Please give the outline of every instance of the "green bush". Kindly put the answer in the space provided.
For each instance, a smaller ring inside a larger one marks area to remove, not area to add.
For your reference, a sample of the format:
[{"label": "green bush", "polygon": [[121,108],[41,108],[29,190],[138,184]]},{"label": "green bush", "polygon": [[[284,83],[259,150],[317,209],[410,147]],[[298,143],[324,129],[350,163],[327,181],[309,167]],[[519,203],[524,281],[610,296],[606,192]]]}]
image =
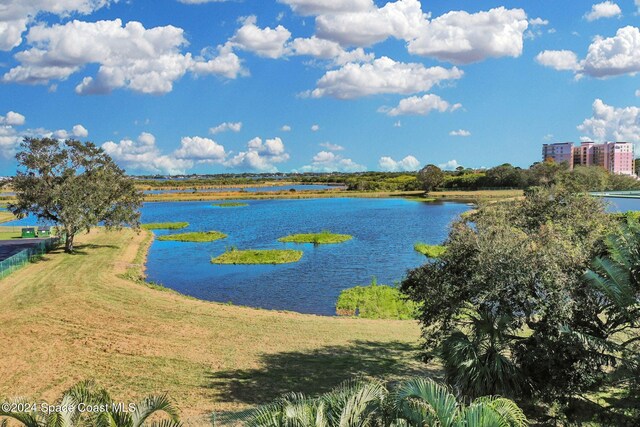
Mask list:
[{"label": "green bush", "polygon": [[377,319],[413,319],[416,311],[416,304],[405,299],[404,295],[395,287],[384,285],[378,285],[374,278],[369,286],[358,286],[344,290],[341,292],[336,305],[336,313],[340,316],[358,316],[362,318]]}]

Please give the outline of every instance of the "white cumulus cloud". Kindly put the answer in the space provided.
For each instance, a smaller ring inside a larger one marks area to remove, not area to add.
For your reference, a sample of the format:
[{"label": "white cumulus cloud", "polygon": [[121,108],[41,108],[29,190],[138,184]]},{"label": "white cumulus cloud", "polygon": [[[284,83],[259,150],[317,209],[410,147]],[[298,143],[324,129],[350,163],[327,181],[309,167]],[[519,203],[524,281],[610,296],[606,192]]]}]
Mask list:
[{"label": "white cumulus cloud", "polygon": [[278,2],[286,4],[295,12],[301,15],[309,15],[328,14],[363,11],[374,9],[373,0],[278,0]]},{"label": "white cumulus cloud", "polygon": [[281,127],[281,131],[285,132],[289,132],[293,129],[292,128],[290,125],[284,125]]},{"label": "white cumulus cloud", "polygon": [[325,148],[330,151],[343,151],[345,148],[343,146],[335,144],[328,142],[318,144],[322,147]]},{"label": "white cumulus cloud", "polygon": [[619,141],[636,143],[640,143],[640,108],[633,106],[618,108],[606,104],[600,99],[596,99],[592,105],[593,111],[592,117],[586,119],[576,128],[585,135],[587,139],[599,142],[612,141]]},{"label": "white cumulus cloud", "polygon": [[20,126],[24,124],[26,120],[25,116],[19,113],[12,111],[8,111],[5,116],[0,116],[0,125],[16,126]]},{"label": "white cumulus cloud", "polygon": [[214,135],[220,133],[229,131],[236,132],[240,132],[242,128],[243,124],[242,122],[225,122],[209,129],[209,133]]},{"label": "white cumulus cloud", "polygon": [[433,94],[427,94],[420,97],[418,96],[409,97],[401,100],[397,106],[392,108],[386,107],[381,107],[378,111],[386,114],[390,116],[409,115],[427,115],[432,111],[437,111],[441,112],[454,111],[460,108],[462,104],[456,104],[452,105],[438,96]]},{"label": "white cumulus cloud", "polygon": [[472,14],[465,11],[455,11],[449,12],[428,22],[415,39],[409,41],[408,47],[409,53],[436,58],[456,64],[467,64],[484,60],[488,58],[509,57],[518,57],[522,54],[523,46],[523,35],[528,26],[526,13],[521,9],[508,9],[500,7],[491,10]]},{"label": "white cumulus cloud", "polygon": [[575,71],[580,69],[580,65],[577,56],[573,51],[565,50],[546,50],[539,53],[535,58],[536,62],[544,66],[559,70],[564,70]]},{"label": "white cumulus cloud", "polygon": [[287,49],[286,45],[291,35],[290,31],[281,25],[273,29],[269,27],[261,28],[256,25],[257,21],[256,16],[248,16],[244,21],[242,26],[230,40],[232,44],[244,50],[250,51],[260,56],[274,59],[279,58],[287,54]]},{"label": "white cumulus cloud", "polygon": [[438,165],[439,168],[443,170],[454,170],[459,167],[462,166],[456,161],[458,160],[452,159],[454,160],[450,160],[445,163],[441,164]]},{"label": "white cumulus cloud", "polygon": [[604,78],[628,74],[632,75],[640,71],[640,28],[631,26],[627,26],[617,30],[615,36],[606,38],[599,36],[595,37],[589,47],[585,59],[579,61],[576,54],[571,51],[543,51],[536,57],[536,61],[543,65],[560,70],[570,70],[575,72],[577,77],[588,76],[598,78]]},{"label": "white cumulus cloud", "polygon": [[618,75],[635,73],[640,71],[640,31],[639,27],[627,26],[617,30],[615,37],[606,38],[596,37],[589,47],[587,55],[584,62],[583,70],[585,74],[595,77],[606,77]]},{"label": "white cumulus cloud", "polygon": [[172,155],[177,159],[183,159],[194,160],[200,163],[219,163],[225,160],[226,156],[224,147],[211,139],[202,137],[195,136],[193,137],[182,137],[180,147]]},{"label": "white cumulus cloud", "polygon": [[163,155],[157,146],[155,136],[149,133],[143,132],[139,136],[135,141],[131,139],[124,139],[118,142],[108,141],[102,144],[102,149],[108,154],[119,164],[131,171],[158,174],[183,174],[194,165],[193,161],[186,159],[178,159],[173,156]]},{"label": "white cumulus cloud", "polygon": [[125,87],[138,92],[153,94],[162,94],[172,91],[173,83],[192,70],[196,75],[215,74],[234,79],[242,71],[239,60],[229,48],[219,47],[219,57],[208,57],[207,50],[203,51],[200,56],[193,58],[191,53],[181,53],[182,48],[188,44],[183,30],[172,25],[147,29],[141,23],[134,21],[123,24],[119,18],[111,21],[84,22],[75,20],[62,25],[49,26],[42,24],[31,27],[26,37],[31,48],[16,53],[15,57],[19,64],[4,74],[2,81],[7,82],[34,84],[47,84],[52,80],[63,80],[80,71],[88,64],[98,64],[97,76],[87,76],[75,87],[78,94],[95,94],[108,93],[115,89]]},{"label": "white cumulus cloud", "polygon": [[389,2],[380,8],[374,7],[369,7],[356,11],[344,13],[330,13],[318,16],[316,20],[317,35],[322,38],[332,40],[344,45],[369,46],[391,37],[404,40],[409,40],[418,36],[428,16],[421,10],[421,3],[417,0],[398,0],[394,2]]},{"label": "white cumulus cloud", "polygon": [[304,166],[297,170],[297,172],[356,172],[365,171],[366,167],[355,162],[349,158],[345,158],[331,151],[319,151],[312,159],[312,163]]},{"label": "white cumulus cloud", "polygon": [[593,5],[590,12],[586,13],[584,17],[589,22],[599,19],[604,18],[609,18],[621,15],[622,13],[621,8],[615,3],[608,0],[603,2]]},{"label": "white cumulus cloud", "polygon": [[313,124],[310,129],[311,129],[312,132],[316,132],[320,130],[320,126],[316,124]]},{"label": "white cumulus cloud", "polygon": [[378,163],[381,170],[386,171],[392,172],[407,171],[414,171],[419,169],[420,163],[418,159],[411,155],[409,155],[399,161],[395,161],[393,158],[386,156],[380,158]]},{"label": "white cumulus cloud", "polygon": [[463,137],[467,137],[471,136],[471,132],[467,130],[461,129],[459,129],[449,132],[450,137],[451,136]]},{"label": "white cumulus cloud", "polygon": [[239,153],[226,161],[224,165],[228,167],[243,170],[249,170],[267,172],[277,172],[276,164],[288,161],[290,156],[286,151],[283,141],[279,138],[268,139],[265,141],[257,137],[248,142],[246,150]]},{"label": "white cumulus cloud", "polygon": [[26,30],[29,24],[33,22],[41,14],[48,13],[62,17],[66,17],[73,14],[89,14],[111,3],[117,3],[118,0],[9,0],[3,0],[0,5],[0,50],[8,51],[18,46],[22,43],[22,35]]},{"label": "white cumulus cloud", "polygon": [[317,88],[310,92],[311,96],[317,98],[327,96],[343,99],[350,99],[379,94],[409,94],[427,91],[442,81],[458,79],[463,76],[464,72],[456,67],[449,69],[438,66],[428,68],[418,63],[407,63],[397,62],[387,57],[381,57],[371,63],[363,64],[350,63],[336,70],[328,71],[317,83]]}]

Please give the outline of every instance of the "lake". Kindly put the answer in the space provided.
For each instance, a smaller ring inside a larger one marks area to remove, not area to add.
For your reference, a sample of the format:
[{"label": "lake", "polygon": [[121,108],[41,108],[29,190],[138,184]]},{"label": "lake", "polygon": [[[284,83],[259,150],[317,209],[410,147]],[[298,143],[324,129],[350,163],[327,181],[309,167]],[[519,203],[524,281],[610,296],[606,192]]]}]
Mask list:
[{"label": "lake", "polygon": [[[413,244],[419,241],[437,245],[445,238],[451,221],[470,207],[466,204],[450,202],[424,203],[400,199],[337,198],[298,200],[247,200],[249,207],[225,208],[211,206],[214,202],[180,202],[146,203],[142,210],[143,222],[187,221],[191,224],[187,229],[175,231],[156,230],[157,235],[186,231],[218,230],[230,235],[227,239],[209,243],[191,243],[154,241],[150,249],[147,265],[148,279],[185,294],[202,299],[270,309],[286,310],[324,315],[333,315],[336,300],[341,290],[358,285],[367,285],[375,275],[380,284],[390,284],[402,280],[407,270],[421,265],[426,259],[413,250]],[[293,264],[236,266],[211,264],[209,259],[222,253],[231,245],[241,249],[295,248],[305,251],[301,261]],[[353,240],[337,245],[285,244],[277,242],[277,238],[290,234],[325,230],[354,235]],[[640,210],[640,199],[605,198],[609,211]],[[34,225],[34,218],[25,218],[5,225]]]},{"label": "lake", "polygon": [[[424,203],[399,199],[336,199],[300,200],[248,200],[249,207],[227,208],[214,207],[211,202],[146,203],[143,209],[143,222],[185,221],[191,223],[187,229],[178,231],[155,230],[158,235],[190,230],[195,231],[217,230],[228,234],[229,238],[209,243],[190,243],[155,240],[149,252],[147,267],[148,280],[201,299],[256,307],[326,315],[335,315],[335,303],[341,290],[358,285],[367,285],[375,275],[380,284],[392,284],[401,280],[409,269],[421,265],[426,258],[413,250],[414,243],[421,241],[433,244],[441,243],[446,236],[449,222],[471,207],[465,204],[445,202],[439,203]],[[209,260],[232,246],[242,249],[292,248],[304,250],[301,262],[281,265],[213,265]],[[323,245],[279,243],[277,239],[288,234],[318,232],[324,230],[353,235],[353,240],[341,244]]]}]

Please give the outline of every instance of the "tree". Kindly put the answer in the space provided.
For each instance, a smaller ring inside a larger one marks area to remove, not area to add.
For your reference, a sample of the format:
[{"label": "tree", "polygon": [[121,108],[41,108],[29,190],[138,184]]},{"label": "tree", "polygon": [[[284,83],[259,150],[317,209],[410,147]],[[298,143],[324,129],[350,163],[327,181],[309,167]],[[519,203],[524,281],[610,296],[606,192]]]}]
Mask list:
[{"label": "tree", "polygon": [[443,171],[438,167],[434,165],[430,164],[421,169],[418,173],[418,179],[421,185],[425,192],[429,192],[438,187],[444,180],[445,175]]},{"label": "tree", "polygon": [[[517,367],[541,398],[547,400],[574,394],[598,386],[611,360],[592,351],[577,339],[569,339],[561,333],[560,325],[567,325],[583,331],[599,322],[594,295],[586,290],[581,276],[589,267],[593,258],[605,252],[604,237],[613,230],[613,219],[605,213],[601,200],[557,189],[534,188],[526,192],[525,199],[482,206],[472,218],[462,218],[454,223],[445,242],[448,250],[440,258],[410,271],[400,289],[420,306],[418,318],[422,324],[426,349],[432,357],[438,355],[445,341],[457,330],[465,330],[468,310],[491,313],[498,318],[508,319],[500,327],[517,334],[519,339],[499,342],[507,347],[501,354],[509,358],[509,362]],[[470,391],[483,388],[476,381],[486,381],[486,375],[466,378],[449,375]]]},{"label": "tree", "polygon": [[287,426],[310,427],[381,427],[404,426],[416,427],[431,426],[454,427],[479,427],[500,426],[515,427],[526,426],[528,422],[521,409],[512,401],[508,399],[490,396],[477,399],[467,406],[458,402],[455,396],[445,387],[428,378],[412,378],[401,383],[395,390],[389,391],[380,383],[373,381],[354,381],[345,383],[334,390],[315,399],[294,393],[284,396],[273,403],[251,411],[243,424],[249,427],[283,427]]},{"label": "tree", "polygon": [[9,206],[10,210],[20,218],[33,213],[38,219],[55,225],[66,235],[65,252],[74,252],[74,237],[82,230],[88,231],[99,224],[103,224],[107,229],[116,229],[124,225],[138,227],[142,200],[142,193],[135,188],[133,180],[124,173],[102,149],[89,142],[84,143],[74,140],[68,140],[63,143],[51,138],[25,138],[21,145],[22,151],[16,155],[19,169],[12,183],[17,199],[16,203]]}]

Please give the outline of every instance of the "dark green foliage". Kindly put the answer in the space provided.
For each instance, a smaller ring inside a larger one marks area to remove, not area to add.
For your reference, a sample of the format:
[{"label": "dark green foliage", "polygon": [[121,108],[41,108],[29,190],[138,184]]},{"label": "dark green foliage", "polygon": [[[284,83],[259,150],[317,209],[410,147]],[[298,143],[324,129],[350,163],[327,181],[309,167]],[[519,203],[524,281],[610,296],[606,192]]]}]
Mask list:
[{"label": "dark green foliage", "polygon": [[139,227],[140,209],[142,202],[142,193],[136,190],[134,184],[103,150],[88,142],[84,143],[74,140],[68,140],[61,144],[57,139],[43,138],[25,138],[16,157],[19,169],[12,183],[18,201],[8,208],[19,218],[31,213],[43,221],[55,224],[66,234],[65,250],[72,253],[75,234],[83,230],[87,231],[101,223],[108,229],[116,229],[124,225]]},{"label": "dark green foliage", "polygon": [[527,381],[518,367],[509,356],[509,345],[519,338],[512,333],[512,318],[505,316],[498,316],[485,309],[480,312],[470,312],[462,316],[468,318],[468,323],[463,330],[457,330],[452,333],[444,340],[442,348],[442,356],[445,366],[447,382],[463,395],[475,398],[486,395],[520,395],[526,388]]},{"label": "dark green foliage", "polygon": [[479,312],[489,312],[498,318],[510,319],[503,326],[521,338],[505,342],[508,350],[500,352],[525,374],[537,395],[546,400],[588,390],[598,385],[611,360],[593,352],[582,343],[561,337],[561,324],[584,331],[599,324],[597,299],[592,292],[586,292],[582,276],[594,257],[605,252],[604,237],[613,230],[614,220],[605,213],[601,200],[564,191],[535,188],[526,193],[526,199],[480,206],[471,223],[464,219],[454,222],[445,243],[447,250],[442,257],[409,272],[400,289],[421,305],[419,313],[427,350],[440,349],[445,341],[457,330],[465,332],[465,314],[470,307]]},{"label": "dark green foliage", "polygon": [[406,191],[419,190],[420,186],[418,182],[415,174],[402,173],[368,172],[361,174],[355,174],[345,175],[344,181],[347,186],[348,190],[363,191]]},{"label": "dark green foliage", "polygon": [[422,189],[426,192],[432,191],[442,184],[444,180],[445,176],[444,172],[438,167],[434,165],[430,164],[421,169],[418,173],[418,180],[420,184]]},{"label": "dark green foliage", "polygon": [[358,286],[341,291],[336,304],[336,314],[346,316],[353,316],[357,315],[362,318],[383,319],[411,319],[415,318],[416,306],[412,301],[408,301],[397,288],[385,285],[378,285],[374,279],[369,286]]}]

